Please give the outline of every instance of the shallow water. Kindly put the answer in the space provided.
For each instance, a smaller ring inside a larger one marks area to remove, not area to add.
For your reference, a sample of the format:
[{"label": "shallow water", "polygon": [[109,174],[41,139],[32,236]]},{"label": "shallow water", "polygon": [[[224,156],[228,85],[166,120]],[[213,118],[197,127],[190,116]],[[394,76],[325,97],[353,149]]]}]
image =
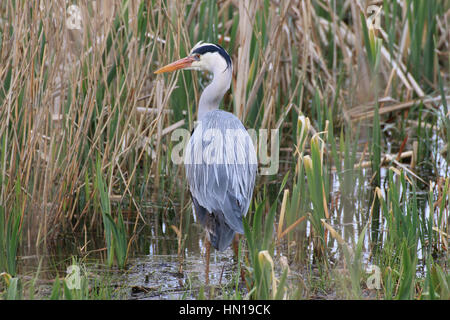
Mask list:
[{"label": "shallow water", "polygon": [[[153,256],[134,257],[129,263],[133,266],[127,271],[124,281],[127,286],[131,287],[130,299],[193,299],[197,298],[200,288],[204,282],[205,269],[204,268],[204,257],[199,255],[190,255],[184,260],[182,273],[179,272],[180,261],[177,255],[153,255]],[[210,270],[210,284],[214,286],[219,287],[232,282],[234,266],[233,261],[233,253],[231,249],[222,252],[215,252],[211,255]]]},{"label": "shallow water", "polygon": [[[99,279],[106,276],[108,283],[115,288],[121,288],[114,294],[120,298],[144,300],[149,299],[196,299],[205,282],[204,232],[198,224],[192,222],[185,245],[185,255],[178,256],[178,240],[173,232],[169,232],[167,227],[162,227],[157,230],[153,228],[143,228],[138,237],[137,245],[132,246],[125,271],[114,268],[108,268],[106,264],[106,250],[93,250],[80,253],[78,249],[79,243],[87,235],[61,237],[47,245],[47,253],[43,254],[36,251],[33,247],[24,246],[21,251],[28,254],[19,256],[19,274],[27,280],[31,280],[39,270],[38,284],[38,296],[45,297],[50,296],[52,283],[56,277],[63,278],[68,268],[72,263],[72,258],[76,256],[76,263],[83,266],[84,273],[90,280]],[[222,252],[211,249],[210,269],[209,276],[211,286],[218,288],[215,295],[219,296],[222,288],[231,284],[235,275],[236,265],[231,247]],[[104,248],[104,239],[93,234],[89,234],[90,248]]]}]

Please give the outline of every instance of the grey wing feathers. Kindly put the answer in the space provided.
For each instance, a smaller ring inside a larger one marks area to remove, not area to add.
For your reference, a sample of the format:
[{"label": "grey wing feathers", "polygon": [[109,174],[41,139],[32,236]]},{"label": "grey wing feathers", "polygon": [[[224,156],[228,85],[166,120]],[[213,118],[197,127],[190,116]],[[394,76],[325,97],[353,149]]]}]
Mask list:
[{"label": "grey wing feathers", "polygon": [[190,189],[195,211],[200,221],[208,230],[211,242],[216,249],[223,250],[231,244],[234,232],[244,233],[242,219],[247,213],[254,187],[257,167],[256,153],[250,137],[240,121],[232,114],[219,110],[208,112],[195,129],[186,149],[185,160],[186,174]]}]

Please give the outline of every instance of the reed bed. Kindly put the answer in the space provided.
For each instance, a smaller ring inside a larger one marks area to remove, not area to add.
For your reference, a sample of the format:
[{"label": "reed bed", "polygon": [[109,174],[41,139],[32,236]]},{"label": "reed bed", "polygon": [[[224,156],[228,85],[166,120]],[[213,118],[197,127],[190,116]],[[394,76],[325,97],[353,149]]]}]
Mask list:
[{"label": "reed bed", "polygon": [[[0,2],[0,273],[3,277],[0,292],[7,298],[34,297],[34,281],[21,280],[21,256],[49,253],[53,244],[68,235],[76,235],[79,255],[100,249],[107,265],[126,269],[128,256],[139,246],[142,226],[171,226],[164,232],[176,238],[182,273],[188,227],[193,221],[183,168],[171,161],[177,149],[176,129],[192,130],[202,89],[209,80],[208,76],[185,71],[158,78],[152,71],[187,54],[197,41],[220,43],[233,57],[233,86],[222,102],[223,109],[237,114],[247,128],[256,130],[259,148],[263,140],[274,141],[270,159],[278,159],[276,174],[258,176],[253,200],[245,225],[241,264],[246,290],[223,288],[215,298],[309,298],[448,299],[450,282],[448,249],[450,192],[448,163],[450,159],[449,69],[450,7],[447,1],[398,0],[394,1],[276,0],[169,1],[155,0],[37,1],[7,0]],[[56,277],[50,298],[115,298],[107,288],[92,297],[84,277],[81,291],[73,290]],[[373,278],[365,269],[375,265],[380,271],[376,289],[365,284]],[[104,241],[98,247],[87,235],[99,235]],[[262,174],[271,163],[260,164]],[[269,136],[260,135],[261,129],[268,129]]]}]

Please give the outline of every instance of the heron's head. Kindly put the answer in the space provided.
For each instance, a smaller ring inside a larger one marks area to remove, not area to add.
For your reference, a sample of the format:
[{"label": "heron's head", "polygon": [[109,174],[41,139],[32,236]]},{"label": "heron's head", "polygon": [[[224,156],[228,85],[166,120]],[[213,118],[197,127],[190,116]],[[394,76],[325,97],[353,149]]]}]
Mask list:
[{"label": "heron's head", "polygon": [[179,69],[194,70],[207,71],[212,73],[221,71],[224,72],[228,70],[231,71],[232,65],[231,59],[227,52],[219,45],[215,44],[199,42],[193,48],[188,56],[167,65],[155,71],[156,74],[174,71]]}]

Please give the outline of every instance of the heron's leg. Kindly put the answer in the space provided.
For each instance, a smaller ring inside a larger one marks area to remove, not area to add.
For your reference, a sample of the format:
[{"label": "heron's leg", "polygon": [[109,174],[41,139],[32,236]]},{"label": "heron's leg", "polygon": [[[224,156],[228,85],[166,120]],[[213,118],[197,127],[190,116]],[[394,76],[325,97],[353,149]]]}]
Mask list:
[{"label": "heron's leg", "polygon": [[239,255],[239,234],[236,233],[235,235],[232,243],[233,247],[235,261],[237,262],[239,258],[238,253]]},{"label": "heron's leg", "polygon": [[211,244],[208,238],[208,236],[205,242],[206,252],[206,258],[205,275],[205,284],[208,285],[209,285],[209,272],[210,254],[210,250]]},{"label": "heron's leg", "polygon": [[[236,233],[232,243],[233,245],[234,254],[235,262],[238,263],[240,258],[239,255],[239,234]],[[243,268],[241,263],[240,273],[241,279],[242,282],[246,283],[245,276],[245,272]]]}]

